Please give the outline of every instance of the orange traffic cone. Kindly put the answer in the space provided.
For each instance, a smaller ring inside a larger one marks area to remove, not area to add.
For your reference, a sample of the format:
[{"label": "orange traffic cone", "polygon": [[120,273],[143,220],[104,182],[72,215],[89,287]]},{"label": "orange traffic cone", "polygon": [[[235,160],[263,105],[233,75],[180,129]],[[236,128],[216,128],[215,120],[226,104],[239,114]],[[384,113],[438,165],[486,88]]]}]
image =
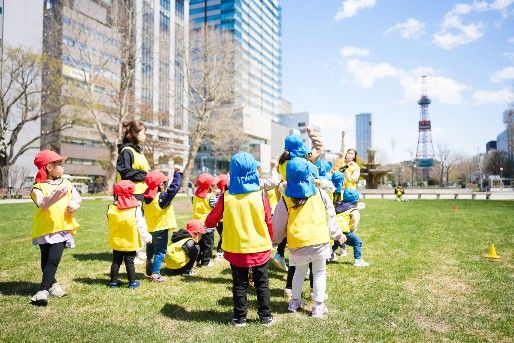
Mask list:
[{"label": "orange traffic cone", "polygon": [[498,259],[501,257],[499,256],[498,256],[496,252],[495,245],[492,243],[491,243],[489,249],[489,251],[488,255],[483,255],[484,257],[494,259]]}]

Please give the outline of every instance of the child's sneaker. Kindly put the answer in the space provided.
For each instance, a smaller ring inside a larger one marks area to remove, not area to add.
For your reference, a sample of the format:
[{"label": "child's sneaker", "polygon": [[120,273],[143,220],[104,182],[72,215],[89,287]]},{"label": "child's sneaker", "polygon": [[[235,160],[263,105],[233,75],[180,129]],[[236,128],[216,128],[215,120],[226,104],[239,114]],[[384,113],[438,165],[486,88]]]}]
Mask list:
[{"label": "child's sneaker", "polygon": [[236,327],[245,327],[246,325],[246,318],[233,318],[232,321],[232,325],[234,325]]},{"label": "child's sneaker", "polygon": [[62,297],[66,295],[67,294],[65,290],[57,283],[54,283],[48,291],[51,296],[58,297]]},{"label": "child's sneaker", "polygon": [[323,318],[326,313],[328,313],[328,310],[325,304],[323,303],[315,303],[312,308],[311,316],[317,318]]},{"label": "child's sneaker", "polygon": [[159,274],[151,274],[150,279],[151,281],[156,282],[163,282],[167,279],[161,275]]},{"label": "child's sneaker", "polygon": [[346,247],[342,248],[341,248],[340,252],[340,256],[344,256],[343,257],[347,256],[347,251]]},{"label": "child's sneaker", "polygon": [[224,258],[224,252],[220,250],[221,251],[217,251],[216,255],[215,260],[223,260]]},{"label": "child's sneaker", "polygon": [[284,290],[284,297],[285,297],[289,300],[291,300],[292,296],[292,289],[286,288]]},{"label": "child's sneaker", "polygon": [[335,252],[333,251],[331,254],[331,256],[329,260],[327,261],[332,262],[337,262],[337,256]]},{"label": "child's sneaker", "polygon": [[261,325],[266,326],[264,327],[268,327],[270,326],[274,323],[273,316],[268,316],[270,317],[261,317],[260,320]]},{"label": "child's sneaker", "polygon": [[119,288],[120,286],[120,281],[116,281],[114,282],[110,282],[109,285],[110,288]]},{"label": "child's sneaker", "polygon": [[283,257],[277,253],[276,252],[272,259],[273,264],[279,269],[284,271],[287,272],[288,270],[284,257]]},{"label": "child's sneaker", "polygon": [[47,306],[48,302],[48,298],[49,292],[45,290],[41,290],[43,291],[38,291],[31,299],[31,304],[37,306]]},{"label": "child's sneaker", "polygon": [[289,302],[288,306],[288,310],[291,312],[296,312],[304,306],[304,304],[303,300],[299,299],[294,299],[292,298]]},{"label": "child's sneaker", "polygon": [[356,267],[368,267],[369,265],[370,264],[366,262],[361,258],[359,259],[355,259],[355,261],[353,265]]},{"label": "child's sneaker", "polygon": [[129,284],[128,287],[128,288],[132,289],[136,289],[136,288],[140,287],[140,282],[139,280],[135,280],[135,281]]},{"label": "child's sneaker", "polygon": [[197,272],[191,269],[191,270],[183,272],[181,275],[185,277],[190,277],[198,274],[197,273]]}]

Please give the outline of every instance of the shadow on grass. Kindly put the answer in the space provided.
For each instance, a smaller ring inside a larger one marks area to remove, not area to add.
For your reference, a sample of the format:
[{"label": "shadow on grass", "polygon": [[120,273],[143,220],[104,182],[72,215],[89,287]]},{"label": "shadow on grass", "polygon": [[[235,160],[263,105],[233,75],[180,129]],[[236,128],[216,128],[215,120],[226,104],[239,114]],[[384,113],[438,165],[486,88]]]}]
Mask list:
[{"label": "shadow on grass", "polygon": [[106,261],[112,261],[113,256],[112,253],[104,252],[100,253],[90,253],[76,254],[72,254],[72,256],[76,259],[80,261],[87,261],[91,260]]},{"label": "shadow on grass", "polygon": [[[289,313],[288,308],[288,302],[284,297],[284,300],[279,302],[273,301],[271,303],[272,312],[278,314]],[[232,308],[233,306],[233,298],[231,297],[221,297],[216,303],[221,306],[224,306]],[[258,303],[256,299],[252,299],[247,301],[247,307],[250,308],[257,309],[258,307]]]},{"label": "shadow on grass", "polygon": [[204,277],[196,275],[194,276],[188,277],[184,277],[181,279],[185,282],[202,282],[220,284],[225,284],[232,285],[232,280],[227,278],[217,277]]},{"label": "shadow on grass", "polygon": [[0,282],[0,294],[8,296],[15,296],[13,295],[22,296],[27,296],[32,295],[38,291],[40,284],[38,283],[22,281],[10,281],[8,282]]},{"label": "shadow on grass", "polygon": [[166,304],[161,310],[161,314],[171,319],[176,320],[190,322],[211,322],[221,324],[225,324],[229,323],[233,312],[226,312],[211,310],[196,310],[188,311],[183,307],[179,305],[173,304]]},{"label": "shadow on grass", "polygon": [[[77,278],[73,279],[73,281],[84,284],[89,285],[99,285],[106,286],[109,284],[110,280],[110,274],[108,273],[104,273],[105,277],[101,278]],[[119,280],[121,281],[122,285],[124,284],[128,284],[128,281],[126,273],[120,273],[119,276]],[[136,280],[142,280],[146,278],[144,274],[140,273],[136,273],[135,278],[136,276]]]}]

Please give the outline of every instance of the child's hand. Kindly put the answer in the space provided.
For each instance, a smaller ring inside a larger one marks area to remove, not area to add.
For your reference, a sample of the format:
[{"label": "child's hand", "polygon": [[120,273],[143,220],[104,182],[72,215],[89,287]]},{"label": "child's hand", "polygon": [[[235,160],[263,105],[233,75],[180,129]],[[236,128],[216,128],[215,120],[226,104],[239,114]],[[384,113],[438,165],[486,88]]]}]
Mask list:
[{"label": "child's hand", "polygon": [[341,237],[339,240],[340,243],[343,244],[347,241],[347,239],[345,235],[343,233]]},{"label": "child's hand", "polygon": [[66,210],[68,214],[72,215],[76,210],[77,209],[71,206],[67,206]]},{"label": "child's hand", "polygon": [[65,196],[65,194],[66,196],[68,191],[66,186],[63,185],[58,187],[54,190],[53,194],[59,199]]}]

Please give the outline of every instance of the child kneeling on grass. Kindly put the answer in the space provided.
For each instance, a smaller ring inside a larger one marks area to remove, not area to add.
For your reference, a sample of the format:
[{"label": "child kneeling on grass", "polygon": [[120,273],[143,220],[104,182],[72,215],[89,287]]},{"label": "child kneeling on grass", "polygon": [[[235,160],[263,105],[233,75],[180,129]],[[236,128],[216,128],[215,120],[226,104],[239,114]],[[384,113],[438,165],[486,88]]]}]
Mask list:
[{"label": "child kneeling on grass", "polygon": [[118,279],[120,267],[124,260],[129,283],[128,287],[133,289],[140,287],[140,281],[135,280],[135,273],[134,260],[136,256],[136,250],[141,249],[141,240],[146,243],[152,242],[152,235],[147,232],[147,226],[141,210],[141,205],[137,199],[133,195],[135,189],[134,182],[127,180],[122,180],[117,183],[113,189],[116,199],[114,203],[109,205],[107,215],[109,232],[108,243],[113,250],[113,259],[110,276],[111,280],[109,286],[112,288],[119,288],[120,282]]},{"label": "child kneeling on grass", "polygon": [[74,212],[80,207],[81,197],[70,181],[62,178],[64,170],[62,164],[65,158],[50,150],[43,150],[36,154],[34,163],[38,169],[31,195],[32,199],[38,207],[33,221],[32,236],[32,245],[39,245],[41,253],[41,268],[43,275],[39,291],[31,299],[31,304],[38,306],[46,306],[48,302],[48,295],[59,297],[66,295],[66,293],[56,280],[55,275],[65,248],[71,248],[75,245],[73,237],[79,225],[73,216]]},{"label": "child kneeling on grass", "polygon": [[[315,186],[311,168],[308,161],[302,158],[294,158],[288,162],[286,169],[287,177],[287,184],[285,192],[284,201],[279,202],[273,218],[274,228],[274,243],[279,243],[286,234],[290,253],[289,266],[295,266],[292,288],[292,296],[288,306],[289,311],[296,312],[304,305],[301,296],[304,279],[310,264],[312,262],[313,290],[312,298],[314,302],[311,313],[313,317],[323,317],[327,310],[325,303],[326,281],[326,261],[331,255],[330,239],[345,241],[345,237],[337,225],[335,212],[331,201],[326,193]],[[286,212],[288,217],[283,217]]]},{"label": "child kneeling on grass", "polygon": [[193,219],[186,223],[186,227],[172,234],[171,243],[167,248],[167,251],[164,259],[166,268],[171,270],[175,273],[185,276],[189,276],[194,275],[193,268],[196,260],[200,251],[198,243],[205,231],[204,225],[201,221]]},{"label": "child kneeling on grass", "polygon": [[261,325],[270,326],[273,322],[270,301],[270,294],[268,274],[268,263],[271,256],[272,240],[271,209],[266,192],[261,190],[257,168],[259,164],[252,155],[245,152],[240,152],[232,157],[230,164],[229,190],[222,194],[214,209],[208,215],[205,222],[206,227],[214,227],[222,218],[224,223],[222,248],[224,252],[224,258],[230,263],[233,280],[233,291],[234,312],[232,323],[237,327],[246,326],[247,312],[247,291],[249,283],[249,269],[253,270],[253,280],[257,295],[258,313]]},{"label": "child kneeling on grass", "polygon": [[146,273],[152,281],[159,282],[165,281],[165,277],[161,276],[160,271],[167,249],[169,231],[176,231],[177,225],[175,214],[172,202],[178,191],[182,182],[182,174],[177,166],[174,173],[173,179],[169,186],[166,184],[171,178],[158,171],[152,171],[146,175],[145,181],[148,186],[143,195],[144,197],[143,210],[148,229],[152,236],[152,242],[147,244],[146,249],[147,256],[146,269]]}]

